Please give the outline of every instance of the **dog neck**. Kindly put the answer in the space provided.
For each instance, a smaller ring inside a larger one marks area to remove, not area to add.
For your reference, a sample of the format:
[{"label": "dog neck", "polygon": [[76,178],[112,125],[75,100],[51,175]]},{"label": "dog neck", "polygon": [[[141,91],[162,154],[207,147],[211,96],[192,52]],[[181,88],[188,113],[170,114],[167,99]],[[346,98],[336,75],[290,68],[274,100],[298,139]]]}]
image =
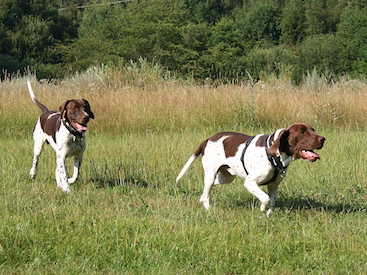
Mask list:
[{"label": "dog neck", "polygon": [[83,133],[76,130],[75,129],[69,122],[67,119],[63,118],[62,117],[62,122],[65,127],[70,133],[76,137],[82,138],[83,137]]},{"label": "dog neck", "polygon": [[279,148],[277,149],[275,154],[272,154],[268,153],[268,148],[272,146],[272,145],[276,139],[278,134],[278,130],[277,132],[272,134],[267,137],[265,145],[265,148],[268,159],[272,166],[280,172],[284,173],[289,164],[292,160],[292,157],[287,155],[283,152],[280,152]]}]

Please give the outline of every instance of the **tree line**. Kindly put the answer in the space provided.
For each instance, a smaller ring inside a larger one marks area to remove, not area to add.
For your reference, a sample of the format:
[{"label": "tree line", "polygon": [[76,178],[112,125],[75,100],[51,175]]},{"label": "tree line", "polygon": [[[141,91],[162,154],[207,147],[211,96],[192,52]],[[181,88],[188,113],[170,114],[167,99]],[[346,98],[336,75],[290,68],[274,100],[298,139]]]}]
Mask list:
[{"label": "tree line", "polygon": [[306,73],[314,70],[331,78],[336,78],[347,74],[352,77],[362,77],[367,74],[367,0],[184,0],[135,0],[119,3],[79,0],[0,0],[0,64],[2,77],[27,68],[37,72],[38,78],[59,78],[102,64],[119,67],[142,57],[153,64],[157,63],[181,77],[193,77],[197,79],[242,79],[250,76],[255,79],[270,77],[288,76],[295,82],[300,82]]}]

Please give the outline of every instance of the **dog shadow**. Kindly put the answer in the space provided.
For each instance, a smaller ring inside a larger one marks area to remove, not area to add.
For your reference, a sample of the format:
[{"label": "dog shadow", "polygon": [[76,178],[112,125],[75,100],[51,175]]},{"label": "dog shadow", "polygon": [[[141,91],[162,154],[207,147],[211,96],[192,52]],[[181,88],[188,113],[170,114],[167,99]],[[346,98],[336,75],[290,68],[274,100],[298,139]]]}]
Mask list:
[{"label": "dog shadow", "polygon": [[130,187],[135,187],[146,188],[150,185],[148,181],[140,176],[138,172],[135,171],[139,170],[133,165],[125,164],[123,160],[117,159],[112,160],[114,161],[100,161],[97,163],[91,160],[90,171],[88,181],[94,185],[96,189],[103,188]]},{"label": "dog shadow", "polygon": [[299,198],[284,198],[278,199],[275,206],[283,210],[312,210],[321,212],[336,213],[336,214],[343,213],[347,213],[366,212],[366,208],[359,204],[343,203],[336,202],[338,203],[323,202],[319,200],[315,200],[314,198],[303,197]]},{"label": "dog shadow", "polygon": [[141,178],[132,177],[120,178],[112,178],[114,177],[105,178],[99,177],[101,178],[97,178],[91,179],[91,181],[97,189],[106,188],[127,187],[133,187],[146,188],[149,186],[149,182]]},{"label": "dog shadow", "polygon": [[[367,210],[364,206],[360,204],[342,203],[333,203],[323,202],[319,200],[315,200],[314,198],[302,197],[290,198],[286,198],[278,198],[276,202],[275,208],[287,211],[311,210],[315,211],[333,213],[337,214],[342,213],[348,213],[367,212]],[[260,205],[256,198],[253,198],[242,201],[236,200],[231,203],[231,207],[259,207]]]}]

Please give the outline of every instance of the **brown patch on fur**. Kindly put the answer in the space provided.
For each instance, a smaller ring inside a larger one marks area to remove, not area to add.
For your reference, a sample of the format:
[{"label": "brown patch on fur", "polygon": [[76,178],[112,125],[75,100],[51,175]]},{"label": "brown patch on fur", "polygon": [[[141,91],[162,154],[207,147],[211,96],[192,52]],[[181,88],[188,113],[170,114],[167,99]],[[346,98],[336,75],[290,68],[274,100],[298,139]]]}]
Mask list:
[{"label": "brown patch on fur", "polygon": [[285,130],[284,132],[284,130],[280,132],[279,136],[275,142],[274,142],[270,148],[268,148],[268,153],[271,154],[275,155],[278,149],[283,152],[284,152],[288,155],[290,155],[288,141],[289,132]]},{"label": "brown patch on fur", "polygon": [[260,136],[256,142],[255,146],[256,145],[258,147],[265,147],[266,143],[267,136],[265,135],[261,135],[263,136]]},{"label": "brown patch on fur", "polygon": [[61,116],[58,112],[54,111],[48,111],[40,115],[40,121],[41,127],[44,132],[50,136],[52,136],[53,139],[56,143],[56,139],[55,135],[56,133],[60,128],[61,123],[60,116]]},{"label": "brown patch on fur", "polygon": [[226,158],[234,156],[238,150],[239,145],[246,142],[247,140],[251,138],[252,137],[244,134],[232,132],[221,132],[216,134],[212,137],[209,140],[214,142],[225,136],[229,136],[228,137],[224,139],[223,144]]},{"label": "brown patch on fur", "polygon": [[204,154],[205,148],[209,139],[206,140],[199,145],[199,146],[194,153],[195,156],[199,156],[201,153],[202,157]]}]

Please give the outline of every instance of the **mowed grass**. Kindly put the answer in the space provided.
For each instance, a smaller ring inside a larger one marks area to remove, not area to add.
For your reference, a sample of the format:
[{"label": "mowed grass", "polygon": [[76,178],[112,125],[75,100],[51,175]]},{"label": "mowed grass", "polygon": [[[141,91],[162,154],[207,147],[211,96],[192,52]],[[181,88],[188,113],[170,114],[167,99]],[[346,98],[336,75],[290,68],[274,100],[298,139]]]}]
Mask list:
[{"label": "mowed grass", "polygon": [[[69,196],[55,187],[55,154],[48,146],[41,157],[38,178],[32,182],[28,176],[32,155],[32,127],[40,111],[30,100],[24,83],[1,83],[0,186],[0,273],[5,274],[261,274],[365,274],[367,270],[367,231],[366,214],[367,186],[365,145],[367,140],[362,119],[352,126],[338,122],[327,123],[309,106],[319,98],[326,98],[333,103],[343,98],[339,91],[325,91],[318,95],[310,91],[302,103],[293,103],[286,100],[304,98],[285,89],[283,98],[294,112],[274,114],[272,108],[261,108],[261,102],[271,102],[270,93],[266,89],[264,97],[256,91],[256,105],[251,105],[248,88],[241,87],[244,96],[233,96],[230,87],[176,87],[129,88],[135,92],[127,96],[120,87],[114,91],[101,87],[66,89],[64,84],[59,86],[33,85],[39,100],[56,109],[66,97],[87,97],[97,118],[89,124],[87,145],[80,180],[71,187],[72,192]],[[212,193],[212,209],[206,212],[198,200],[203,188],[203,174],[200,161],[196,162],[180,183],[175,183],[176,176],[191,154],[204,139],[218,131],[233,130],[252,134],[267,133],[298,120],[302,115],[306,121],[316,127],[318,132],[328,139],[320,152],[321,160],[314,163],[299,160],[291,164],[286,178],[281,185],[275,211],[269,219],[259,209],[259,203],[244,187],[241,178],[229,185],[215,186]],[[367,90],[350,93],[343,103],[352,102],[353,107],[338,109],[337,117],[343,112],[345,121],[349,121],[364,108],[363,96]],[[236,112],[253,119],[255,124],[251,125],[237,116]],[[254,110],[264,117],[262,122],[250,116]],[[204,103],[215,100],[222,105],[217,108],[214,103],[207,108]],[[273,97],[274,102],[281,98],[279,90]],[[182,97],[185,92],[197,93],[191,97]],[[332,112],[325,107],[324,113],[332,117]]]}]

